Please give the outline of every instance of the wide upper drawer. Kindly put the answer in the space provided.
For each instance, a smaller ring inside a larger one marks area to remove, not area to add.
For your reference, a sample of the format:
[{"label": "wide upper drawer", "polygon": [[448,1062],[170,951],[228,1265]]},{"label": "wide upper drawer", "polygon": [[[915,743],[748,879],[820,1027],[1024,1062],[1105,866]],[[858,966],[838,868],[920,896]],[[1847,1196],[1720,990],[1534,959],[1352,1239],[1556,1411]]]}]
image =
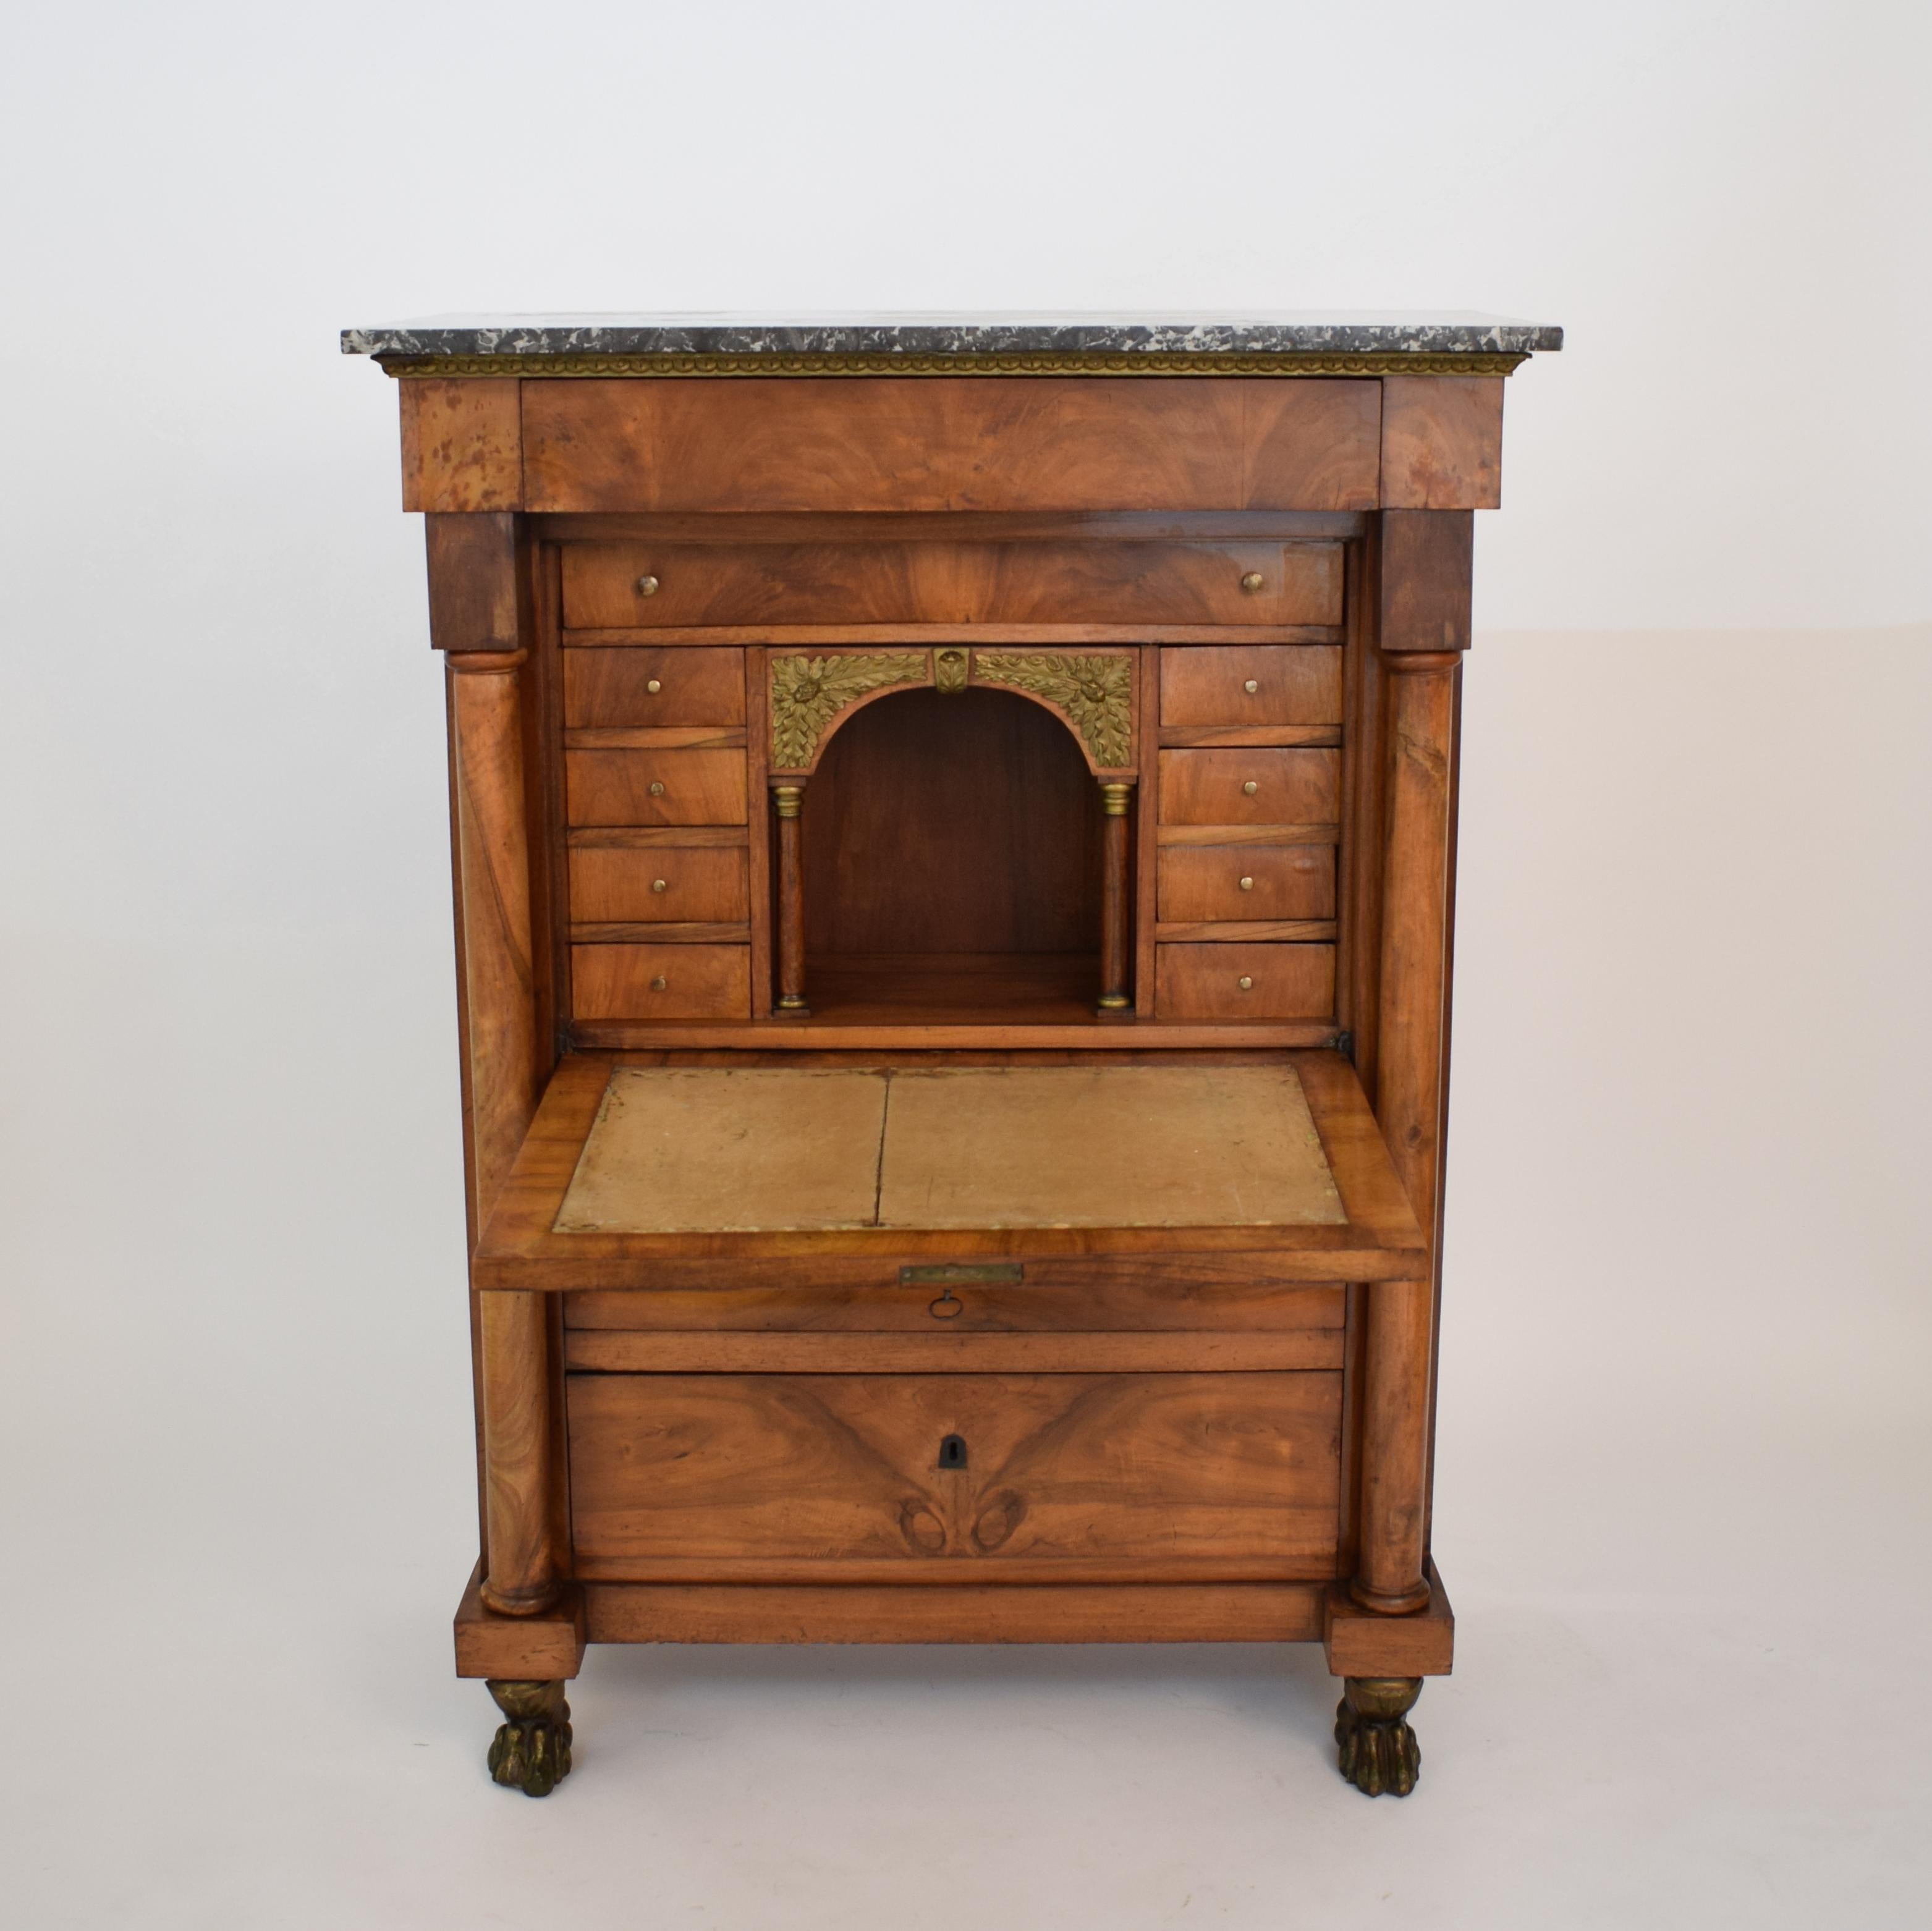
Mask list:
[{"label": "wide upper drawer", "polygon": [[865,379],[530,379],[520,385],[524,508],[540,511],[860,511],[1238,510],[1360,511],[1377,506],[1381,465],[1382,384],[1373,379],[884,378]]},{"label": "wide upper drawer", "polygon": [[1078,544],[1044,542],[737,544],[572,544],[565,547],[562,574],[563,622],[571,629],[904,622],[1334,627],[1342,621],[1342,549],[1334,541],[1100,541]]}]

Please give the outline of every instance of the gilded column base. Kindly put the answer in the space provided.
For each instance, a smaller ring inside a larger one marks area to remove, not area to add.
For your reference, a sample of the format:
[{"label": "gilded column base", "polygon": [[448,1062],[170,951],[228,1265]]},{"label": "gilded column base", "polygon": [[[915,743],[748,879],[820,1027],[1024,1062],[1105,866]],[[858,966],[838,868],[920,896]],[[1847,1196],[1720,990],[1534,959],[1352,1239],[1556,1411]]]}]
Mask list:
[{"label": "gilded column base", "polygon": [[571,1770],[572,1732],[562,1681],[528,1681],[488,1679],[485,1687],[508,1720],[498,1729],[488,1753],[488,1765],[494,1780],[535,1798],[547,1795]]},{"label": "gilded column base", "polygon": [[1424,1681],[1419,1678],[1349,1678],[1344,1679],[1344,1696],[1337,1709],[1335,1732],[1340,1769],[1345,1779],[1365,1795],[1406,1796],[1414,1789],[1420,1768],[1419,1746],[1406,1717],[1418,1699]]}]

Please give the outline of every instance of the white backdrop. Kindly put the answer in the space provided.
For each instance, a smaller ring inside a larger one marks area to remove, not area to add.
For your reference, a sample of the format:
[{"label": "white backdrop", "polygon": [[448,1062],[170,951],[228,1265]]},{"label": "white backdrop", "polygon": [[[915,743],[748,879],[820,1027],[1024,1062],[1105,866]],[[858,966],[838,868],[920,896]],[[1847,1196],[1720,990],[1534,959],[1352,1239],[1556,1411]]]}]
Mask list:
[{"label": "white backdrop", "polygon": [[[571,1910],[627,1924],[1268,1925],[1375,1907],[1422,1925],[1916,1923],[1926,1878],[1925,1186],[1928,575],[1928,18],[1909,4],[1646,4],[1480,19],[1418,6],[769,6],[399,7],[364,16],[229,5],[39,10],[11,25],[0,90],[8,371],[0,796],[5,1492],[10,1748],[0,1766],[10,1887],[40,1926],[455,1926]],[[1360,1803],[1327,1768],[1319,1660],[1265,1651],[598,1653],[578,1697],[582,1773],[543,1806],[487,1786],[482,1693],[450,1680],[446,1620],[472,1551],[440,682],[426,640],[419,531],[398,511],[394,385],[334,350],[339,326],[458,308],[1280,308],[1478,307],[1564,324],[1571,346],[1510,382],[1504,512],[1480,519],[1468,715],[1438,1548],[1462,1621],[1458,1674],[1420,1706],[1425,1782],[1407,1805]]]}]

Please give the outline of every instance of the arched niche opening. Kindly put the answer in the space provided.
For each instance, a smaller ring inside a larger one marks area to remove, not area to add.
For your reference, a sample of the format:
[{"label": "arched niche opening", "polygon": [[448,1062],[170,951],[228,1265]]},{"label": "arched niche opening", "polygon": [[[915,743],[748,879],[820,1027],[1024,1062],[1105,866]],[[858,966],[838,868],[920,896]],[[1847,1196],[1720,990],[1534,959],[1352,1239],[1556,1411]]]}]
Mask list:
[{"label": "arched niche opening", "polygon": [[815,1017],[854,1024],[973,1021],[1038,1023],[1091,1018],[1099,983],[1102,912],[1103,815],[1100,793],[1073,735],[1053,712],[1016,693],[976,686],[956,694],[922,688],[890,694],[859,709],[830,736],[808,784],[802,818],[806,985]]}]

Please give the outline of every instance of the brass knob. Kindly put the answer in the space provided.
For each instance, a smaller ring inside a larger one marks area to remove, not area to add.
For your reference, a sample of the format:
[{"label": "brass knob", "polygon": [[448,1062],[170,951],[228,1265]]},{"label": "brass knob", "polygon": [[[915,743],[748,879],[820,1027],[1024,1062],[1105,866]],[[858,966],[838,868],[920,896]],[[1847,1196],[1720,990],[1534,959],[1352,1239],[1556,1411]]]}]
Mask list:
[{"label": "brass knob", "polygon": [[1252,989],[1253,982],[1251,976],[1243,974],[1238,979],[1238,988],[1246,992]]},{"label": "brass knob", "polygon": [[656,594],[660,587],[659,580],[656,575],[646,574],[637,580],[636,588],[639,595],[647,597]]},{"label": "brass knob", "polygon": [[1239,880],[1239,889],[1244,892],[1252,891],[1254,885],[1254,878],[1251,876],[1244,876]]},{"label": "brass knob", "polygon": [[1246,693],[1251,695],[1257,694],[1259,688],[1258,680],[1252,679],[1250,679],[1244,681],[1243,687]]},{"label": "brass knob", "polygon": [[647,693],[653,695],[659,694],[662,688],[661,681],[655,677],[647,680],[646,687]]},{"label": "brass knob", "polygon": [[662,991],[668,989],[668,978],[664,976],[661,974],[654,977],[651,982],[651,989],[656,991]]},{"label": "brass knob", "polygon": [[668,889],[668,881],[663,878],[658,878],[653,880],[651,889],[654,893],[662,894]]},{"label": "brass knob", "polygon": [[1244,574],[1240,579],[1240,588],[1244,592],[1250,594],[1258,592],[1264,587],[1264,578],[1260,572],[1251,571]]},{"label": "brass knob", "polygon": [[654,797],[663,795],[665,789],[663,781],[653,780],[650,783],[648,788],[650,795]]},{"label": "brass knob", "polygon": [[[1241,788],[1244,795],[1251,796],[1256,794],[1258,788],[1257,781],[1251,779],[1244,782]],[[661,787],[653,787],[654,790]]]}]

